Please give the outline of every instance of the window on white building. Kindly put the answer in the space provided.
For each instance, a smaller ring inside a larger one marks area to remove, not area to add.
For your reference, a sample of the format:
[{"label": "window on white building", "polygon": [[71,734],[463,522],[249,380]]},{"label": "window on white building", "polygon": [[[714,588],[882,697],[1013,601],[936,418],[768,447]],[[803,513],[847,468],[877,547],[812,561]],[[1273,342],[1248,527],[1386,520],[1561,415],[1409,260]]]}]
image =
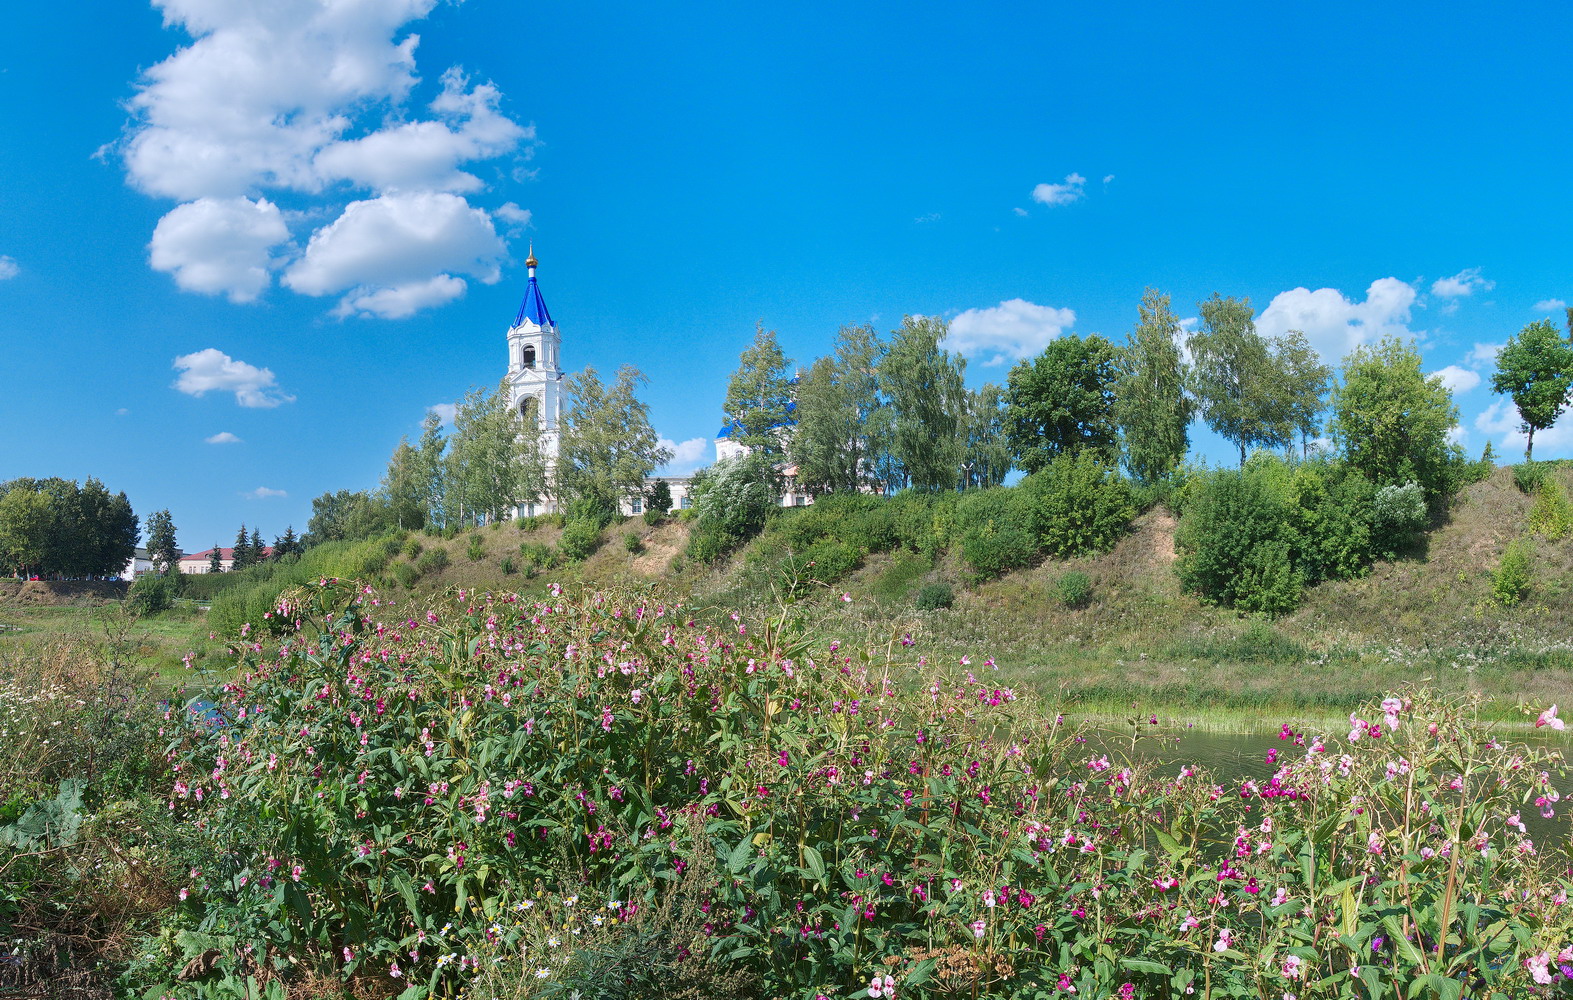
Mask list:
[{"label": "window on white building", "polygon": [[636,515],[643,513],[642,499],[638,498],[633,498],[630,503],[631,512]]},{"label": "window on white building", "polygon": [[680,509],[689,510],[691,506],[690,498],[684,495],[680,502]]}]

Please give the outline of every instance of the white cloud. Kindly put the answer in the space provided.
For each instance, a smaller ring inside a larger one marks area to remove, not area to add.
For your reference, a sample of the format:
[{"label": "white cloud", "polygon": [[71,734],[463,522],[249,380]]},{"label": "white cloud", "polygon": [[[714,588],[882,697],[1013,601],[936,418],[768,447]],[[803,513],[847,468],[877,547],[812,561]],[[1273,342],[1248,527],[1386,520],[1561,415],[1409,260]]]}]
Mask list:
[{"label": "white cloud", "polygon": [[1021,359],[1039,353],[1054,339],[1075,324],[1074,310],[1039,305],[1018,298],[1001,302],[998,306],[964,311],[950,321],[946,347],[989,366]]},{"label": "white cloud", "polygon": [[927,214],[914,218],[914,224],[923,224],[937,221],[942,218],[941,213],[936,212]]},{"label": "white cloud", "polygon": [[1083,198],[1086,178],[1074,172],[1066,176],[1064,183],[1058,184],[1041,183],[1036,185],[1032,192],[1033,200],[1042,204],[1052,206],[1068,204]]},{"label": "white cloud", "polygon": [[1452,299],[1471,296],[1477,288],[1488,291],[1494,288],[1494,282],[1483,278],[1479,267],[1464,269],[1454,276],[1437,279],[1431,286],[1431,293],[1439,297]]},{"label": "white cloud", "polygon": [[20,268],[15,259],[8,255],[0,255],[0,280],[8,280],[16,277],[20,272]]},{"label": "white cloud", "polygon": [[130,411],[128,408],[121,407],[123,408],[118,408],[115,412],[115,416],[124,416],[129,415]]},{"label": "white cloud", "polygon": [[212,295],[224,294],[235,303],[254,301],[270,282],[271,249],[289,240],[289,233],[279,209],[269,201],[240,197],[225,199],[203,198],[177,206],[158,222],[149,245],[149,263],[155,270],[172,273],[180,289]]},{"label": "white cloud", "polygon": [[239,437],[228,431],[223,431],[204,439],[206,444],[234,444],[243,443]]},{"label": "white cloud", "polygon": [[1497,356],[1505,345],[1492,343],[1476,343],[1466,357],[1466,363],[1475,368],[1491,367],[1495,365]]},{"label": "white cloud", "polygon": [[250,408],[272,408],[296,398],[281,391],[271,370],[235,360],[213,347],[175,358],[172,366],[181,373],[173,386],[180,392],[199,397],[209,391],[234,392],[239,405]]},{"label": "white cloud", "polygon": [[1279,293],[1256,320],[1258,331],[1265,336],[1280,336],[1292,329],[1302,331],[1324,360],[1336,364],[1353,348],[1389,336],[1407,339],[1417,335],[1407,327],[1418,292],[1410,285],[1391,276],[1371,282],[1363,302],[1353,302],[1336,289],[1324,288],[1313,291],[1300,287]]},{"label": "white cloud", "polygon": [[[306,259],[288,271],[298,280],[287,286],[313,296],[328,278],[311,276],[333,267],[313,257],[348,242],[343,231],[365,227],[365,207],[400,197],[450,198],[443,210],[451,222],[460,206],[469,216],[469,242],[444,254],[433,218],[381,230],[383,241],[409,241],[410,246],[385,245],[364,259],[355,279],[330,290],[370,299],[370,307],[346,307],[370,315],[397,315],[452,299],[432,289],[451,289],[457,273],[493,280],[506,251],[487,214],[453,193],[480,191],[486,184],[466,167],[475,162],[528,153],[535,133],[501,112],[503,95],[490,83],[471,84],[456,66],[441,74],[440,90],[424,109],[412,107],[418,37],[405,26],[430,14],[437,0],[155,0],[168,26],[186,29],[193,41],[146,72],[128,106],[133,117],[125,139],[113,147],[123,160],[129,183],[148,194],[183,202],[161,221],[151,244],[153,267],[172,272],[182,290],[228,295],[234,302],[254,301],[268,285],[274,247],[289,242],[292,225],[302,243],[310,235]],[[299,210],[282,216],[262,193],[284,191]],[[371,196],[344,203],[346,190],[370,192]]]},{"label": "white cloud", "polygon": [[1532,307],[1535,312],[1558,313],[1563,312],[1567,307],[1567,303],[1563,300],[1554,298],[1550,298],[1538,302]]},{"label": "white cloud", "polygon": [[[1522,419],[1516,406],[1510,398],[1502,398],[1493,403],[1476,417],[1475,427],[1497,440],[1505,453],[1525,448],[1528,436],[1522,430]],[[1573,409],[1564,413],[1561,418],[1548,428],[1537,431],[1535,437],[1536,454],[1544,458],[1565,456],[1573,451]]]},{"label": "white cloud", "polygon": [[711,445],[711,439],[707,437],[698,437],[679,442],[662,437],[659,441],[660,447],[668,449],[673,453],[673,458],[663,467],[665,475],[687,475],[704,463]]},{"label": "white cloud", "polygon": [[419,281],[373,291],[346,296],[334,311],[335,316],[358,315],[366,318],[375,317],[389,319],[405,318],[427,307],[443,304],[463,295],[467,287],[463,280],[445,273],[426,281]]},{"label": "white cloud", "polygon": [[1103,177],[1102,183],[1106,185],[1112,182],[1115,178],[1115,174],[1108,174]]},{"label": "white cloud", "polygon": [[281,283],[300,293],[317,296],[350,291],[338,308],[341,314],[358,312],[395,317],[409,315],[412,310],[448,301],[463,291],[464,285],[452,272],[467,273],[489,284],[500,278],[500,261],[507,251],[486,213],[451,193],[432,192],[411,194],[389,194],[349,204],[339,218],[312,235],[303,257],[287,268]]},{"label": "white cloud", "polygon": [[509,201],[494,210],[493,215],[509,224],[514,232],[528,227],[532,219],[532,211],[519,207],[516,203]]},{"label": "white cloud", "polygon": [[428,406],[428,412],[436,414],[441,422],[446,425],[452,425],[456,417],[456,404],[450,403],[439,403]]},{"label": "white cloud", "polygon": [[1467,433],[1463,427],[1458,424],[1454,424],[1446,433],[1446,440],[1448,444],[1462,446],[1465,442],[1467,438]]},{"label": "white cloud", "polygon": [[256,500],[274,498],[283,498],[288,496],[287,492],[283,490],[259,486],[258,488],[241,494],[244,498]]},{"label": "white cloud", "polygon": [[1443,386],[1455,394],[1467,392],[1475,388],[1481,383],[1482,379],[1478,373],[1469,369],[1454,365],[1450,365],[1440,370],[1429,374],[1436,376],[1440,376]]},{"label": "white cloud", "polygon": [[1013,213],[1019,217],[1025,217],[1029,214],[1027,210],[1018,206],[1012,209]]}]

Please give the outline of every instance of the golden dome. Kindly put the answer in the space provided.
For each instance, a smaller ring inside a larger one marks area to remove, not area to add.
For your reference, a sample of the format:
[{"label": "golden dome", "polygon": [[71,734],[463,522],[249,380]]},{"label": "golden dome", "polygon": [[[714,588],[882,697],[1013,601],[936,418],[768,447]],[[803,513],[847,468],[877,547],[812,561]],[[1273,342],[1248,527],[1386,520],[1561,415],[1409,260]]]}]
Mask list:
[{"label": "golden dome", "polygon": [[529,255],[525,263],[527,267],[534,268],[538,266],[538,261],[533,252],[533,241],[531,242]]}]

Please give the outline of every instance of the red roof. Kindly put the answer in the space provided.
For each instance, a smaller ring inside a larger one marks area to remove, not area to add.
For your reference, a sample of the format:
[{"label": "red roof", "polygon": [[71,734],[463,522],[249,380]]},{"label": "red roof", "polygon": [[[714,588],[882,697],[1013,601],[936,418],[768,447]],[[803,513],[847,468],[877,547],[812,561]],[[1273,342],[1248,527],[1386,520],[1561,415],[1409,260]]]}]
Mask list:
[{"label": "red roof", "polygon": [[[210,561],[214,548],[195,553],[189,553],[181,556],[179,562],[196,561]],[[224,547],[216,550],[221,561],[232,561],[234,557],[234,547]],[[262,552],[263,558],[271,558],[273,551],[273,546],[264,546]]]}]

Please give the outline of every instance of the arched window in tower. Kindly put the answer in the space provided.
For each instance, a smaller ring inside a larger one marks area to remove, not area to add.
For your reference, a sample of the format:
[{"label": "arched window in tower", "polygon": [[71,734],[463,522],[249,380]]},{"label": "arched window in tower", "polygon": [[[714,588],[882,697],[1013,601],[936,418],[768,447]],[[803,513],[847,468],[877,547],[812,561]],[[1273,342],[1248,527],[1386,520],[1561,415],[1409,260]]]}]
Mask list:
[{"label": "arched window in tower", "polygon": [[521,399],[518,405],[518,411],[522,422],[528,426],[534,426],[538,423],[540,409],[538,398],[532,395],[527,395]]},{"label": "arched window in tower", "polygon": [[529,369],[535,368],[536,364],[536,348],[532,345],[527,345],[522,348],[522,367]]}]

